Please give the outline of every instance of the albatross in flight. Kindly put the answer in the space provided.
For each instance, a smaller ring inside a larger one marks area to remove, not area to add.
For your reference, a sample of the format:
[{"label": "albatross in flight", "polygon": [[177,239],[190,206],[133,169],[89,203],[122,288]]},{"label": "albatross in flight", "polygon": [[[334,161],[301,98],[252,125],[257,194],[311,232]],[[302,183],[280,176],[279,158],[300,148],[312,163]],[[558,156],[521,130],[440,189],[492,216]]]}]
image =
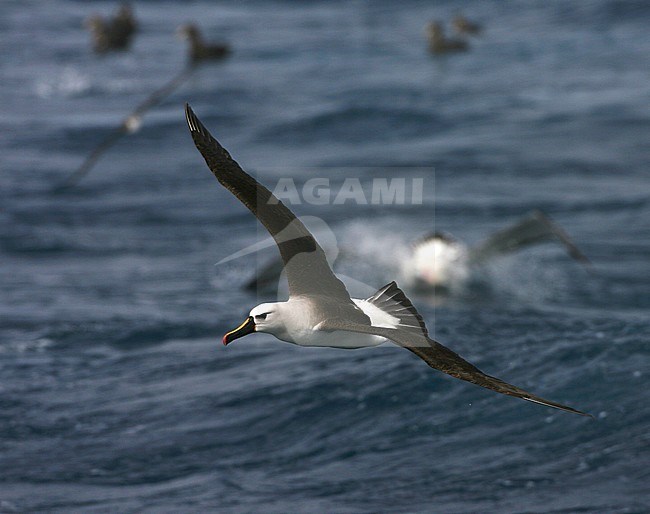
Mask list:
[{"label": "albatross in flight", "polygon": [[322,249],[300,220],[266,188],[245,172],[204,126],[186,103],[185,113],[190,132],[194,143],[218,181],[244,204],[257,218],[275,240],[285,266],[290,298],[284,302],[264,303],[253,308],[243,323],[223,336],[225,346],[243,336],[256,332],[270,333],[280,340],[303,346],[347,348],[374,346],[390,341],[412,352],[433,368],[455,377],[500,393],[584,416],[590,415],[570,407],[544,399],[499,379],[486,374],[451,350],[429,337],[425,323],[416,309],[394,282],[389,283],[367,299],[351,299],[345,286],[333,273]]},{"label": "albatross in flight", "polygon": [[[228,44],[206,44],[195,25],[189,24],[178,28],[178,35],[189,39],[190,43],[188,58],[188,64],[162,86],[154,91],[114,128],[105,137],[90,153],[78,168],[71,173],[55,187],[55,191],[62,191],[76,185],[91,171],[102,155],[120,140],[123,136],[137,132],[141,127],[143,118],[146,112],[160,103],[190,78],[199,64],[220,60],[229,55],[231,50]],[[120,9],[113,23],[119,30],[125,31],[131,25],[131,30],[135,30],[135,21],[129,22],[130,9],[126,3]]]},{"label": "albatross in flight", "polygon": [[169,81],[152,93],[115,127],[110,130],[104,139],[98,144],[77,169],[72,172],[59,184],[55,188],[56,192],[65,190],[76,185],[91,171],[102,155],[120,140],[123,136],[137,132],[141,128],[143,116],[153,107],[159,104],[169,95],[190,78],[194,69],[194,64],[185,67]]}]

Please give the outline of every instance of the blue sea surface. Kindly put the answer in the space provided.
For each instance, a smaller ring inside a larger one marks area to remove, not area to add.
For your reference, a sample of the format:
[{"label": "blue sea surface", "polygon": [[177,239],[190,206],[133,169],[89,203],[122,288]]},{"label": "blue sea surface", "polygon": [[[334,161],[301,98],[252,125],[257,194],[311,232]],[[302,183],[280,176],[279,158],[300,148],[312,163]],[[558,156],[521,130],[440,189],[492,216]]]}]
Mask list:
[{"label": "blue sea surface", "polygon": [[[650,357],[650,4],[641,1],[481,0],[401,1],[133,1],[141,27],[130,52],[95,56],[82,21],[93,12],[112,13],[114,1],[4,0],[0,9],[0,512],[439,513],[650,513]],[[219,340],[265,298],[241,289],[273,251],[216,265],[220,260],[266,236],[252,215],[213,178],[191,141],[182,112],[186,101],[240,164],[273,190],[280,179],[292,178],[299,192],[310,177],[330,178],[333,198],[345,177],[354,176],[368,189],[375,178],[424,179],[423,204],[384,205],[356,202],[290,205],[297,214],[321,218],[331,229],[342,252],[357,256],[342,263],[341,272],[377,289],[396,277],[400,259],[412,241],[436,228],[474,244],[534,209],[542,209],[564,228],[594,264],[590,273],[568,258],[558,245],[544,245],[499,259],[482,270],[482,289],[447,300],[411,295],[435,337],[491,375],[593,414],[591,420],[490,392],[433,371],[414,355],[392,345],[356,350],[300,348],[259,333],[223,347]],[[61,191],[55,188],[132,109],[185,65],[186,48],[173,34],[178,24],[195,20],[209,39],[230,41],[234,52],[226,62],[199,67],[188,81],[145,117],[142,130],[119,141],[76,187]],[[450,20],[459,10],[485,26],[468,53],[435,58],[427,52],[424,27],[430,19]]]}]

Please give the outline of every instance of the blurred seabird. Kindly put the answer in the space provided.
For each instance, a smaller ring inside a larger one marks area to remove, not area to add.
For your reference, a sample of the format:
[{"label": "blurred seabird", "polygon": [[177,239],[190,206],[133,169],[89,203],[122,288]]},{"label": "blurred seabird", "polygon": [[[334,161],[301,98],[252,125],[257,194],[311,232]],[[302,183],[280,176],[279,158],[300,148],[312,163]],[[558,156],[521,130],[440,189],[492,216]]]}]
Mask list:
[{"label": "blurred seabird", "polygon": [[442,289],[453,290],[461,288],[471,276],[475,268],[498,256],[514,252],[529,246],[546,242],[557,241],[563,245],[571,257],[584,265],[590,265],[590,261],[571,240],[566,232],[541,211],[535,210],[510,227],[500,230],[489,237],[481,244],[471,247],[445,233],[437,232],[422,238],[413,245],[410,257],[402,263],[402,277],[410,288],[427,289]]},{"label": "blurred seabird", "polygon": [[90,153],[78,168],[64,179],[55,189],[62,190],[75,186],[84,177],[90,172],[101,156],[115,144],[124,136],[138,131],[142,124],[142,118],[147,111],[164,100],[169,95],[186,81],[191,75],[193,68],[190,66],[185,68],[166,83],[151,94],[133,110],[130,114],[126,116],[118,126],[112,129],[109,133]]},{"label": "blurred seabird", "polygon": [[[94,148],[80,166],[54,189],[63,190],[75,185],[90,172],[100,157],[125,135],[135,132],[141,127],[143,115],[151,108],[159,103],[190,77],[192,72],[199,63],[214,59],[221,59],[230,54],[230,48],[226,44],[214,45],[205,45],[196,26],[191,23],[178,28],[178,34],[188,39],[190,43],[190,61],[184,69],[161,87],[155,91],[140,104]],[[125,4],[119,11],[114,24],[119,20],[124,29],[129,25],[130,10]]]},{"label": "blurred seabird", "polygon": [[230,54],[231,50],[229,45],[225,43],[214,43],[210,44],[205,42],[198,27],[193,24],[188,24],[181,26],[177,31],[177,35],[189,41],[189,59],[193,62],[208,60],[216,60],[225,58]]},{"label": "blurred seabird", "polygon": [[133,36],[137,29],[137,24],[131,8],[129,4],[122,4],[119,8],[114,18],[105,19],[99,15],[92,15],[86,21],[85,26],[90,30],[93,43],[93,48],[96,53],[103,53],[116,50],[126,50],[129,46]]},{"label": "blurred seabird", "polygon": [[436,20],[428,24],[426,29],[430,53],[441,54],[467,51],[469,47],[468,43],[462,40],[446,38],[442,24]]},{"label": "blurred seabird", "polygon": [[[571,240],[564,230],[541,211],[536,209],[511,226],[496,232],[479,245],[471,247],[447,233],[438,231],[420,238],[412,244],[407,257],[400,264],[400,274],[405,286],[408,290],[447,292],[462,290],[470,278],[477,276],[480,266],[499,256],[518,251],[533,245],[556,241],[563,245],[569,255],[574,259],[587,267],[591,265],[590,261]],[[282,261],[275,259],[260,269],[258,273],[245,284],[244,288],[251,291],[267,291],[277,287],[283,268]]]}]

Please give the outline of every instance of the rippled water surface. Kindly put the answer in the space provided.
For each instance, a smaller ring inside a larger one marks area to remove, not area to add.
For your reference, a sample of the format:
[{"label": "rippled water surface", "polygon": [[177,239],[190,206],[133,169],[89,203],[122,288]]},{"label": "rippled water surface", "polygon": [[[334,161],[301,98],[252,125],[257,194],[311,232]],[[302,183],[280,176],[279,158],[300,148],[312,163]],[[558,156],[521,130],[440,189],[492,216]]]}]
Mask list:
[{"label": "rippled water surface", "polygon": [[[141,28],[130,53],[94,57],[81,25],[86,15],[115,9],[109,2],[7,0],[0,4],[0,228],[0,512],[480,512],[649,512],[650,416],[647,393],[650,290],[650,37],[650,9],[645,2],[586,1],[224,2],[134,1]],[[225,348],[218,341],[261,300],[240,288],[255,273],[255,256],[215,266],[215,262],[265,236],[251,214],[214,180],[190,140],[181,111],[186,100],[239,162],[270,187],[289,176],[299,188],[311,177],[329,177],[334,193],[347,175],[367,186],[377,177],[424,178],[423,205],[293,204],[296,213],[322,218],[332,230],[341,250],[357,257],[342,260],[340,271],[376,288],[391,280],[409,243],[435,227],[474,243],[537,207],[552,215],[595,263],[588,273],[551,244],[499,260],[483,270],[480,290],[441,303],[420,295],[412,297],[437,338],[486,371],[542,395],[594,413],[595,421],[494,394],[436,373],[411,354],[390,345],[353,351],[298,348],[259,334]],[[143,130],[119,142],[75,189],[54,189],[129,110],[184,66],[184,46],[173,35],[176,26],[196,19],[210,39],[229,40],[235,50],[227,63],[205,66],[145,118]],[[427,53],[422,29],[429,19],[449,20],[459,9],[486,26],[468,54],[435,59]]]}]

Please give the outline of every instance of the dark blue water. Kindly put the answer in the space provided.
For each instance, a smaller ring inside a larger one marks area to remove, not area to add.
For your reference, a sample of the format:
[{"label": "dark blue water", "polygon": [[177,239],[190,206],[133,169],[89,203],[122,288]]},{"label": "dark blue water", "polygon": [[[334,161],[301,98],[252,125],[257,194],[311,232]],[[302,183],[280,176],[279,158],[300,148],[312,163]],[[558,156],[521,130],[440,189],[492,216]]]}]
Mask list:
[{"label": "dark blue water", "polygon": [[[15,512],[499,512],[649,512],[650,416],[647,393],[650,290],[650,8],[646,2],[585,1],[301,2],[135,2],[142,29],[130,53],[95,58],[80,23],[93,11],[112,12],[110,2],[6,0],[0,4],[0,181],[0,511]],[[225,348],[219,342],[261,299],[240,290],[258,262],[254,257],[215,267],[214,263],[264,236],[253,217],[214,180],[190,140],[181,111],[186,100],[240,163],[272,188],[280,178],[332,177],[333,184],[350,173],[366,184],[374,177],[425,177],[424,205],[293,205],[297,213],[321,217],[335,233],[339,245],[364,257],[346,261],[343,272],[377,288],[392,279],[401,249],[435,226],[473,243],[537,207],[554,216],[595,264],[590,275],[552,244],[500,260],[483,271],[487,291],[435,305],[430,298],[413,298],[439,339],[486,371],[544,396],[594,413],[595,421],[494,394],[435,372],[409,353],[392,346],[353,351],[298,348],[259,334]],[[203,68],[146,118],[143,129],[114,147],[77,188],[64,192],[51,191],[127,112],[184,65],[184,46],[172,36],[177,24],[197,19],[211,38],[231,41],[235,52],[228,62]],[[435,59],[427,54],[422,28],[430,18],[449,19],[459,8],[487,27],[466,55]]]}]

